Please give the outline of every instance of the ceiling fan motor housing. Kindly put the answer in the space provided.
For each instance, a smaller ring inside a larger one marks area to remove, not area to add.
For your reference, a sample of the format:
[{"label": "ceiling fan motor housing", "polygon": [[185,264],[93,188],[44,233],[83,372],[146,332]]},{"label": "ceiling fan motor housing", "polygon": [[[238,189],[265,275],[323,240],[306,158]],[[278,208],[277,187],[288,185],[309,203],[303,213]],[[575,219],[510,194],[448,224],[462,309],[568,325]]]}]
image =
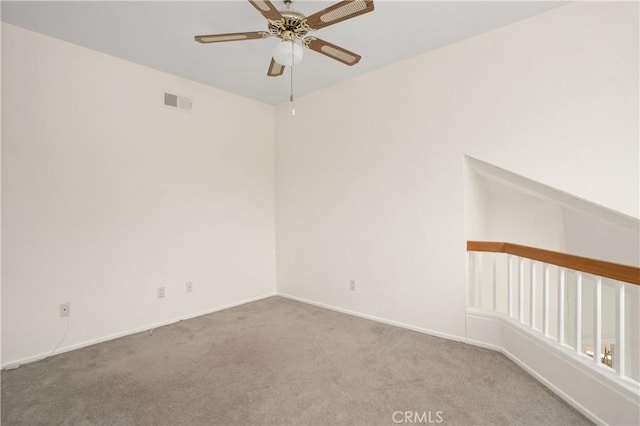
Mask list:
[{"label": "ceiling fan motor housing", "polygon": [[269,20],[269,32],[273,35],[284,40],[293,40],[304,37],[311,29],[306,24],[305,19],[305,15],[293,9],[287,9],[280,11],[283,19],[278,21],[273,21]]}]

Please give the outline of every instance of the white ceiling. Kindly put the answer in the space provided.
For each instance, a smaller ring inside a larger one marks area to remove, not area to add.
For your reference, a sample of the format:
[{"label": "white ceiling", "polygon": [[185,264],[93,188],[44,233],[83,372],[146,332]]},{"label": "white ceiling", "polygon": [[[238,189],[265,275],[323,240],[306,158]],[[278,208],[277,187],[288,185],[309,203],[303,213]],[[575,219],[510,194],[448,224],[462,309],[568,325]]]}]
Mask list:
[{"label": "white ceiling", "polygon": [[[244,0],[231,1],[153,1],[131,2],[122,1],[20,2],[2,1],[1,20],[137,63],[270,104],[279,104],[289,99],[289,72],[278,78],[267,77],[266,72],[276,39],[241,41],[205,45],[193,41],[194,35],[266,30],[266,21],[254,7]],[[307,49],[303,62],[295,67],[295,94],[302,95],[373,70],[509,24],[562,5],[566,2],[512,1],[495,2],[427,1],[390,1],[375,0],[375,11],[317,31],[313,35],[360,54],[363,58],[359,64],[350,67]],[[293,7],[307,16],[338,1],[294,0]],[[284,8],[282,0],[271,0],[277,8]]]}]

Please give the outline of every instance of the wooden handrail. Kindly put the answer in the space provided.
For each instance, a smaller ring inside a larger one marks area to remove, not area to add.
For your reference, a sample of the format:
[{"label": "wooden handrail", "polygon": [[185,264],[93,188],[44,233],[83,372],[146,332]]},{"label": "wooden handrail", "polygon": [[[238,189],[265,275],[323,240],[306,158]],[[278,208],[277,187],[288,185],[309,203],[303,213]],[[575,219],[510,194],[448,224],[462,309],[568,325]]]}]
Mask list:
[{"label": "wooden handrail", "polygon": [[608,278],[633,284],[640,285],[640,268],[636,267],[558,252],[531,247],[505,242],[473,241],[467,241],[467,251],[492,252],[497,252],[506,253],[539,261]]}]

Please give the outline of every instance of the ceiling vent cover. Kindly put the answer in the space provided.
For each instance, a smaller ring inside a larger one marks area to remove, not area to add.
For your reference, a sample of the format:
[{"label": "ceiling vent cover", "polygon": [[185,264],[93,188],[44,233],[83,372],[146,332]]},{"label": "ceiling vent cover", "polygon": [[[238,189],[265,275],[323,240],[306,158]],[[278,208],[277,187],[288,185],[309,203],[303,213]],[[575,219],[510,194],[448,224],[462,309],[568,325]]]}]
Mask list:
[{"label": "ceiling vent cover", "polygon": [[181,96],[167,92],[164,92],[163,97],[163,105],[172,108],[184,110],[191,110],[192,106],[192,103],[190,98],[183,96]]}]

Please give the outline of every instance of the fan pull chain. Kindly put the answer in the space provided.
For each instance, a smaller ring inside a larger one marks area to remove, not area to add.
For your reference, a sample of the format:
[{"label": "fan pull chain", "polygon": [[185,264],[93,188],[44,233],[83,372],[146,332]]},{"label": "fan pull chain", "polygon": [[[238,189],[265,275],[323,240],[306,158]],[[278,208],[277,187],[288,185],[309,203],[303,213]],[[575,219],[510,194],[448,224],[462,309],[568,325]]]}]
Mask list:
[{"label": "fan pull chain", "polygon": [[293,83],[294,61],[294,42],[295,41],[291,40],[292,46],[291,52],[292,52],[291,56],[292,56],[291,64],[290,89],[290,96],[291,108],[292,108],[291,112],[292,116],[295,116],[295,107],[293,89]]}]

